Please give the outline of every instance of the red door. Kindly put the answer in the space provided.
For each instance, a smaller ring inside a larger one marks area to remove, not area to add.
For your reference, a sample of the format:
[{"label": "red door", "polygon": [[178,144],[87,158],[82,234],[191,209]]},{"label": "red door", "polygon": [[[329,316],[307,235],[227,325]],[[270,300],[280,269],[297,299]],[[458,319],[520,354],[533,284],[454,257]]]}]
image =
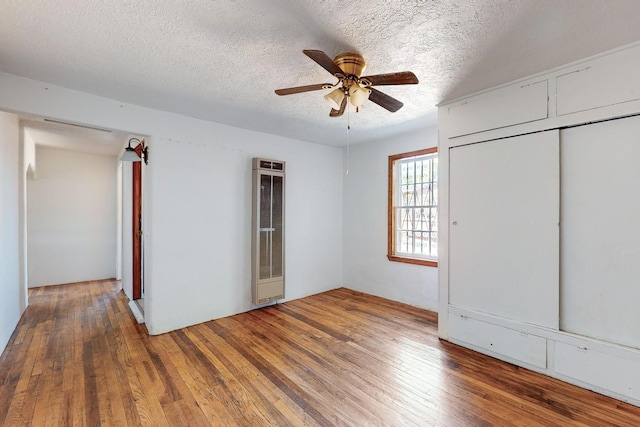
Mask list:
[{"label": "red door", "polygon": [[[132,204],[132,226],[133,234],[132,238],[133,246],[133,258],[132,291],[134,300],[142,298],[142,161],[133,163],[132,168],[133,175],[132,190],[133,197]],[[142,149],[144,141],[135,148],[135,152],[142,157]]]}]

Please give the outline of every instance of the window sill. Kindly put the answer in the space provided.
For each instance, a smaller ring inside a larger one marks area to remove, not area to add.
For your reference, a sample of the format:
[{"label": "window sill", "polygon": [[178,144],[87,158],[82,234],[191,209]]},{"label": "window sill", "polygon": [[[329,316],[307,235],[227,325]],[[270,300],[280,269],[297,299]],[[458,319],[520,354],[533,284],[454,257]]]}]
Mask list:
[{"label": "window sill", "polygon": [[438,267],[438,262],[436,261],[420,259],[412,258],[401,257],[393,255],[387,255],[388,260],[391,261],[419,265],[434,267]]}]

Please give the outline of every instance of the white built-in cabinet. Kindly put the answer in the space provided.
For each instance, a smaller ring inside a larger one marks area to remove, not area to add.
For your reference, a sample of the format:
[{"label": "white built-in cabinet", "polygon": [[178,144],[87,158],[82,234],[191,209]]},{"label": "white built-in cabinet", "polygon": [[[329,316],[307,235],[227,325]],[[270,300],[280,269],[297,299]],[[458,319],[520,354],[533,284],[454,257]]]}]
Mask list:
[{"label": "white built-in cabinet", "polygon": [[440,288],[439,331],[442,338],[510,362],[640,405],[640,82],[640,46],[634,45],[440,106],[439,110],[440,146],[440,247],[439,272]]}]

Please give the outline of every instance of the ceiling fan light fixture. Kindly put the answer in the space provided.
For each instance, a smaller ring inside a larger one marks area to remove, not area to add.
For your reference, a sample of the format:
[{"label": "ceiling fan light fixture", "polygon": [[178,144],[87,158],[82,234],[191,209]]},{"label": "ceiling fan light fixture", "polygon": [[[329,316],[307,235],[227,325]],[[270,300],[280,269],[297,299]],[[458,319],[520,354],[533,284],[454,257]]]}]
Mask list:
[{"label": "ceiling fan light fixture", "polygon": [[344,94],[343,90],[341,88],[337,88],[332,91],[328,94],[324,96],[324,98],[327,102],[333,109],[338,110],[340,109],[340,106],[345,95]]},{"label": "ceiling fan light fixture", "polygon": [[364,88],[357,84],[353,84],[349,89],[349,100],[352,105],[356,107],[361,107],[368,99],[371,93],[371,89],[367,88]]}]

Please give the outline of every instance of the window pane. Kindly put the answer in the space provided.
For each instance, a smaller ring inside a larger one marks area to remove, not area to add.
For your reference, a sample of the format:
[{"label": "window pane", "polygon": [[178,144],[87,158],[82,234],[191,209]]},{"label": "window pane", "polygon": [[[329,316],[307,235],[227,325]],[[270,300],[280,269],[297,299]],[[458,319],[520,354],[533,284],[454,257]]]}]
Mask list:
[{"label": "window pane", "polygon": [[281,176],[273,176],[273,194],[272,217],[272,245],[271,249],[272,255],[271,266],[272,272],[271,270],[272,277],[278,277],[283,275],[282,265],[283,245],[283,218],[282,207],[284,178]]},{"label": "window pane", "polygon": [[432,153],[420,156],[401,158],[395,162],[395,185],[391,199],[396,203],[393,214],[395,241],[394,253],[432,257],[437,255],[437,156]]},{"label": "window pane", "polygon": [[261,175],[260,199],[260,215],[259,219],[260,223],[260,246],[259,275],[260,279],[266,279],[271,277],[271,255],[272,245],[271,241],[272,217],[271,207],[272,193],[272,177],[269,175]]}]

